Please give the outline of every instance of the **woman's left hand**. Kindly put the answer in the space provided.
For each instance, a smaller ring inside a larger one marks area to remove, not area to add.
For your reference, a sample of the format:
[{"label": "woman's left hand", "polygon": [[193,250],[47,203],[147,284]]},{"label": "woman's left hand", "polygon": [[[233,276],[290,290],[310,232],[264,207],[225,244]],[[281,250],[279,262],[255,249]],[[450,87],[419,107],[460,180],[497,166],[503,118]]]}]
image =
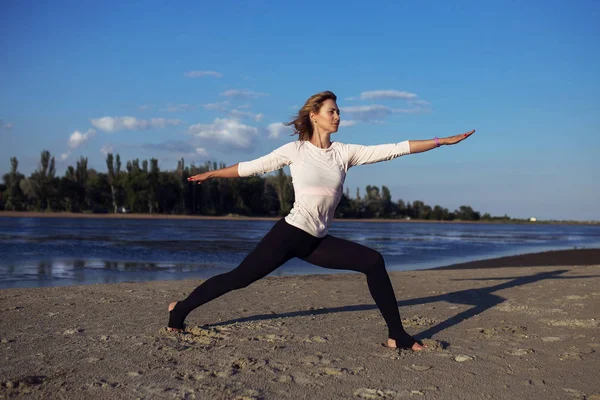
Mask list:
[{"label": "woman's left hand", "polygon": [[470,131],[462,134],[456,135],[449,137],[443,139],[443,141],[441,140],[442,144],[449,145],[457,144],[458,143],[466,139],[470,136],[476,131],[472,130]]}]

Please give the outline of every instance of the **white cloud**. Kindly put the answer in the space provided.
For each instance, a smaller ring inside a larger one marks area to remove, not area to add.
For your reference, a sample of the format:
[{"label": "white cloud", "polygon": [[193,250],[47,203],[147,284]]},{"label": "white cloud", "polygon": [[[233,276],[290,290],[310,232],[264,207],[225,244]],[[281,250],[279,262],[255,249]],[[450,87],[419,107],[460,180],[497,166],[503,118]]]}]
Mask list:
[{"label": "white cloud", "polygon": [[417,96],[416,94],[404,91],[392,90],[377,90],[373,91],[369,91],[363,92],[357,97],[351,97],[346,100],[354,100],[358,99],[363,100],[386,99],[405,99],[407,100],[416,98]]},{"label": "white cloud", "polygon": [[160,111],[166,111],[170,112],[183,111],[191,110],[195,107],[194,106],[187,104],[174,104],[176,105],[171,104],[166,107],[159,110]]},{"label": "white cloud", "polygon": [[196,159],[200,157],[204,159],[208,159],[209,152],[203,147],[199,147],[197,143],[194,143],[195,140],[176,140],[172,139],[156,143],[147,143],[135,145],[129,145],[130,148],[145,150],[151,153],[161,162],[172,162],[180,160],[181,158],[188,159]]},{"label": "white cloud", "polygon": [[411,114],[419,113],[428,112],[431,110],[425,108],[419,107],[414,107],[412,108],[396,109],[392,109],[393,114],[394,113]]},{"label": "white cloud", "polygon": [[343,127],[349,127],[357,125],[360,122],[356,120],[343,120],[340,122],[340,126]]},{"label": "white cloud", "polygon": [[224,75],[220,73],[215,71],[201,70],[192,70],[194,71],[189,71],[185,73],[185,77],[192,78],[203,77],[210,76],[218,78],[220,78]]},{"label": "white cloud", "polygon": [[142,105],[138,106],[138,108],[140,111],[147,111],[152,109],[152,106],[150,105]]},{"label": "white cloud", "polygon": [[[149,121],[149,125],[148,128],[152,127],[153,128],[164,128],[168,126],[176,126],[184,122],[179,119],[171,119],[157,118],[153,118]],[[147,129],[145,128],[139,128],[142,129]],[[144,123],[146,122],[145,120]]]},{"label": "white cloud", "polygon": [[293,128],[291,126],[287,126],[280,122],[276,122],[278,123],[272,123],[268,125],[267,130],[269,133],[268,137],[271,138],[278,138],[283,134],[290,134],[290,136],[293,132]]},{"label": "white cloud", "polygon": [[423,100],[411,100],[408,102],[412,105],[417,106],[421,106],[426,107],[430,105],[431,105],[431,103],[427,101]]},{"label": "white cloud", "polygon": [[229,111],[228,110],[227,114],[232,117],[237,118],[250,118],[258,122],[259,122],[263,119],[263,114],[255,114],[251,112],[247,111],[242,111],[235,109],[233,109]]},{"label": "white cloud", "polygon": [[344,107],[340,110],[345,113],[351,114],[353,118],[360,120],[365,121],[382,118],[386,117],[392,113],[392,109],[389,107],[381,105],[369,105],[367,106],[358,106]]},{"label": "white cloud", "polygon": [[82,133],[78,131],[73,132],[70,137],[68,143],[68,144],[71,149],[75,149],[77,148],[86,142],[93,136],[95,135],[96,131],[92,129],[88,129],[85,133]]},{"label": "white cloud", "polygon": [[251,147],[252,139],[256,136],[258,132],[257,128],[243,124],[235,119],[226,119],[216,118],[212,124],[196,124],[189,127],[188,132],[198,138],[243,149]]},{"label": "white cloud", "polygon": [[68,151],[65,153],[61,154],[61,161],[65,161],[70,155],[70,153],[72,152]]},{"label": "white cloud", "polygon": [[385,106],[384,105],[375,105],[343,107],[342,111],[351,115],[355,120],[374,122],[394,113],[416,113],[426,111],[428,111],[422,108],[408,108],[404,109],[396,108],[392,108]]},{"label": "white cloud", "polygon": [[222,102],[203,104],[202,106],[204,109],[209,110],[226,111],[226,106],[230,105],[228,101],[224,101]]},{"label": "white cloud", "polygon": [[246,90],[238,90],[230,89],[232,90],[227,90],[221,93],[221,96],[231,97],[234,98],[244,100],[254,99],[260,97],[268,96],[268,94],[266,93],[252,91]]},{"label": "white cloud", "polygon": [[231,109],[233,110],[228,111],[228,115],[235,118],[252,117],[253,117],[253,113],[249,112],[242,111],[235,109]]},{"label": "white cloud", "polygon": [[153,128],[163,128],[169,126],[175,126],[181,124],[182,120],[176,119],[154,118],[147,120],[138,120],[136,117],[124,116],[122,117],[104,117],[90,120],[94,127],[102,131],[111,133],[121,130],[143,130]]},{"label": "white cloud", "polygon": [[114,149],[112,145],[105,145],[100,148],[100,152],[105,156],[106,156],[110,153],[113,153],[114,151]]}]

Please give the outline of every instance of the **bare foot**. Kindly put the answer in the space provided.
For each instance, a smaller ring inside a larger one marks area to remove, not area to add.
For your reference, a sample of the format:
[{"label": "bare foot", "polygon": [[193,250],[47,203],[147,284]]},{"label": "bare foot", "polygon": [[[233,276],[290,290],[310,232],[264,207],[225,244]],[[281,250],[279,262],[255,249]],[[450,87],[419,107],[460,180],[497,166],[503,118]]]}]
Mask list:
[{"label": "bare foot", "polygon": [[[182,329],[168,327],[166,328],[168,332],[181,332],[184,330]],[[171,302],[168,307],[168,311],[171,312],[174,308],[176,306],[177,302]]]},{"label": "bare foot", "polygon": [[[415,342],[411,348],[412,351],[421,351],[423,350],[428,347],[425,345],[419,345],[421,344]],[[397,348],[396,341],[393,339],[388,339],[387,342],[386,346],[390,348]]]}]

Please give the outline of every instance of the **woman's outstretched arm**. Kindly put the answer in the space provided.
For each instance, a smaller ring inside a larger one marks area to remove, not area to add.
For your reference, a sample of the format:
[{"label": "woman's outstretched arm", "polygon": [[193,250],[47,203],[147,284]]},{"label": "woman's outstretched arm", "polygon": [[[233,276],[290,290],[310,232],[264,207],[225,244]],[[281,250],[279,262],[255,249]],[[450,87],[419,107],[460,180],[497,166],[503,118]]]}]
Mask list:
[{"label": "woman's outstretched arm", "polygon": [[469,132],[453,136],[439,139],[423,140],[406,140],[402,142],[389,144],[366,146],[350,144],[346,145],[348,158],[347,165],[347,169],[354,166],[379,162],[393,159],[400,156],[428,151],[442,145],[450,145],[458,143],[473,134],[475,130]]},{"label": "woman's outstretched arm", "polygon": [[187,180],[191,182],[198,182],[200,185],[203,181],[214,178],[236,178],[240,177],[238,170],[238,164],[237,164],[221,169],[211,171],[188,177]]},{"label": "woman's outstretched arm", "polygon": [[411,154],[423,152],[433,149],[439,146],[446,145],[451,145],[456,144],[467,138],[475,132],[474,130],[461,134],[444,138],[440,138],[436,141],[435,139],[425,140],[409,140],[410,152]]},{"label": "woman's outstretched arm", "polygon": [[241,162],[231,166],[213,171],[209,171],[204,173],[189,177],[187,181],[201,183],[207,179],[218,178],[234,178],[245,177],[267,173],[281,168],[291,163],[296,151],[296,143],[292,142],[284,145],[273,151],[267,155],[251,161]]}]

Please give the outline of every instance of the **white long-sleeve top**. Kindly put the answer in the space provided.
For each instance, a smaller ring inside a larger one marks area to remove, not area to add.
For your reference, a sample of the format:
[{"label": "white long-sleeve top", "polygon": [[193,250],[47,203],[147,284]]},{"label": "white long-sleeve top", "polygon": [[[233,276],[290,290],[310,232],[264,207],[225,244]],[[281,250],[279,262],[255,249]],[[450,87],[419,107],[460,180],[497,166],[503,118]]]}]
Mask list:
[{"label": "white long-sleeve top", "polygon": [[267,173],[289,165],[295,194],[295,199],[292,210],[285,218],[286,222],[316,237],[325,237],[343,192],[343,186],[347,172],[350,167],[393,159],[400,156],[410,154],[409,141],[404,141],[399,143],[368,146],[332,142],[329,148],[324,149],[317,147],[308,141],[296,141],[284,145],[269,154],[254,160],[238,163],[238,174],[243,177]]}]

